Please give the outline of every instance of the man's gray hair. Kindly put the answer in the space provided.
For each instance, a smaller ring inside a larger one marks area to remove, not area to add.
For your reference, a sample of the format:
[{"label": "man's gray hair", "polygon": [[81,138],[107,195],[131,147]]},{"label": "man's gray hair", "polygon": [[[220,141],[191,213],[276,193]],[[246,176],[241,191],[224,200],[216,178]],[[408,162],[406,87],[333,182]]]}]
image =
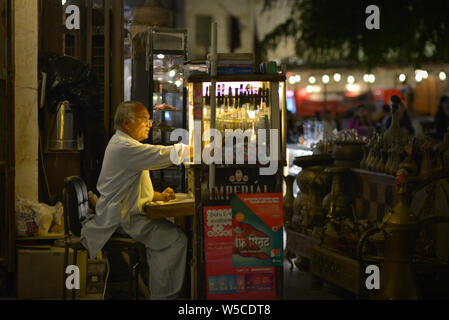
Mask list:
[{"label": "man's gray hair", "polygon": [[134,114],[134,110],[137,106],[142,105],[144,105],[140,102],[136,101],[124,101],[119,104],[115,112],[114,119],[114,127],[117,131],[122,129],[122,123],[124,118],[128,118],[128,119]]}]

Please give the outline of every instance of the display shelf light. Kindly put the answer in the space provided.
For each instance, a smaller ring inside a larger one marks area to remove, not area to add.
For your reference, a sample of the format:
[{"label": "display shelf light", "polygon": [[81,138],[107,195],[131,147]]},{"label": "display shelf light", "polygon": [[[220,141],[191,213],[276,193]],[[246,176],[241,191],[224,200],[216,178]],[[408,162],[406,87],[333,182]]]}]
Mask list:
[{"label": "display shelf light", "polygon": [[406,79],[407,78],[405,74],[403,74],[403,73],[399,75],[399,80],[400,82],[404,82]]},{"label": "display shelf light", "polygon": [[310,76],[309,79],[308,78],[310,84],[314,84],[316,82],[316,78],[314,76]]},{"label": "display shelf light", "polygon": [[298,83],[301,81],[301,78],[299,74],[295,75],[294,79],[295,77],[295,82]]},{"label": "display shelf light", "polygon": [[446,80],[446,73],[442,71],[439,73],[439,79],[442,81]]},{"label": "display shelf light", "polygon": [[326,74],[322,76],[322,82],[325,84],[329,83],[330,78],[328,78],[330,77]]},{"label": "display shelf light", "polygon": [[354,84],[355,80],[354,76],[350,75],[347,77],[347,83],[350,84]]}]

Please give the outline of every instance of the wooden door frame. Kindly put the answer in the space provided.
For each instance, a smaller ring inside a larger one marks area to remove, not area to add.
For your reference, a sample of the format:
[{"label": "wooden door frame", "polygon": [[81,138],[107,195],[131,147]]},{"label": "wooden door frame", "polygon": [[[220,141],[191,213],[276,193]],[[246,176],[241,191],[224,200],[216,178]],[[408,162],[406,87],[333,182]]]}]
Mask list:
[{"label": "wooden door frame", "polygon": [[7,102],[6,113],[6,126],[5,130],[6,138],[6,156],[0,169],[4,172],[5,182],[5,201],[3,209],[5,210],[5,216],[4,224],[1,228],[5,235],[0,238],[7,243],[1,248],[0,257],[6,259],[6,266],[7,272],[13,273],[15,270],[15,206],[15,152],[14,109],[14,35],[14,23],[13,0],[6,0],[6,29],[7,33],[6,40],[6,98]]}]

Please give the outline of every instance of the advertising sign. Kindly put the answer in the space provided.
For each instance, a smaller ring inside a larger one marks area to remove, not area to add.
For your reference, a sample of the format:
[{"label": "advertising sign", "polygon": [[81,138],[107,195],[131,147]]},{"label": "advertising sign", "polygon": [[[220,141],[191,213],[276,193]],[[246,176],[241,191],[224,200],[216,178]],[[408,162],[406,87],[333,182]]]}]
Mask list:
[{"label": "advertising sign", "polygon": [[276,290],[275,271],[274,267],[256,267],[234,268],[232,258],[233,243],[232,230],[232,210],[231,206],[213,206],[204,208],[204,214],[205,250],[206,260],[207,298],[211,300],[216,299],[253,299],[257,300],[262,299],[276,299]]},{"label": "advertising sign", "polygon": [[283,262],[283,205],[281,193],[267,193],[263,194],[238,194],[232,200],[233,266],[238,267],[277,266],[282,266]]},{"label": "advertising sign", "polygon": [[254,194],[280,192],[282,188],[279,181],[283,181],[276,175],[259,175],[259,168],[250,168],[242,166],[243,167],[232,167],[216,168],[216,184],[213,189],[209,192],[209,199],[206,200],[207,204],[212,205],[229,205],[234,194]]}]

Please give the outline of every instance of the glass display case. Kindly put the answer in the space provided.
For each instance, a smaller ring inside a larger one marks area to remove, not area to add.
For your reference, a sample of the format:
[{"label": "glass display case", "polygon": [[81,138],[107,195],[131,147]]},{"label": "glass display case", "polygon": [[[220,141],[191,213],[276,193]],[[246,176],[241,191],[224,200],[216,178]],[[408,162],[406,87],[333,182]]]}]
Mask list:
[{"label": "glass display case", "polygon": [[[160,145],[173,145],[179,141],[170,141],[170,134],[175,128],[187,128],[187,112],[185,106],[186,91],[184,84],[184,75],[183,68],[187,58],[187,31],[183,29],[174,29],[153,27],[138,34],[133,38],[132,85],[131,92],[132,100],[140,101],[147,107],[151,118],[154,122],[148,140],[143,142]],[[161,191],[167,187],[171,187],[177,192],[185,192],[185,171],[183,167],[174,167],[150,172],[155,190]]]},{"label": "glass display case", "polygon": [[[278,161],[286,161],[285,126],[285,75],[261,75],[224,75],[218,76],[216,86],[216,109],[215,128],[222,138],[222,147],[226,145],[226,130],[241,130],[248,133],[247,138],[244,142],[244,159],[246,164],[250,155],[248,145],[253,144],[260,148],[266,148],[266,155],[270,154],[270,129],[277,130],[278,146],[276,150]],[[211,84],[210,77],[206,75],[193,75],[188,78],[189,132],[190,144],[195,144],[194,133],[194,121],[201,121],[202,145],[201,149],[203,156],[202,163],[207,152],[203,153],[204,149],[210,145],[211,140],[208,134],[211,124]],[[266,136],[264,140],[259,138],[261,128]],[[237,148],[233,148],[233,157],[235,161]],[[227,150],[222,153],[224,165]]]}]

